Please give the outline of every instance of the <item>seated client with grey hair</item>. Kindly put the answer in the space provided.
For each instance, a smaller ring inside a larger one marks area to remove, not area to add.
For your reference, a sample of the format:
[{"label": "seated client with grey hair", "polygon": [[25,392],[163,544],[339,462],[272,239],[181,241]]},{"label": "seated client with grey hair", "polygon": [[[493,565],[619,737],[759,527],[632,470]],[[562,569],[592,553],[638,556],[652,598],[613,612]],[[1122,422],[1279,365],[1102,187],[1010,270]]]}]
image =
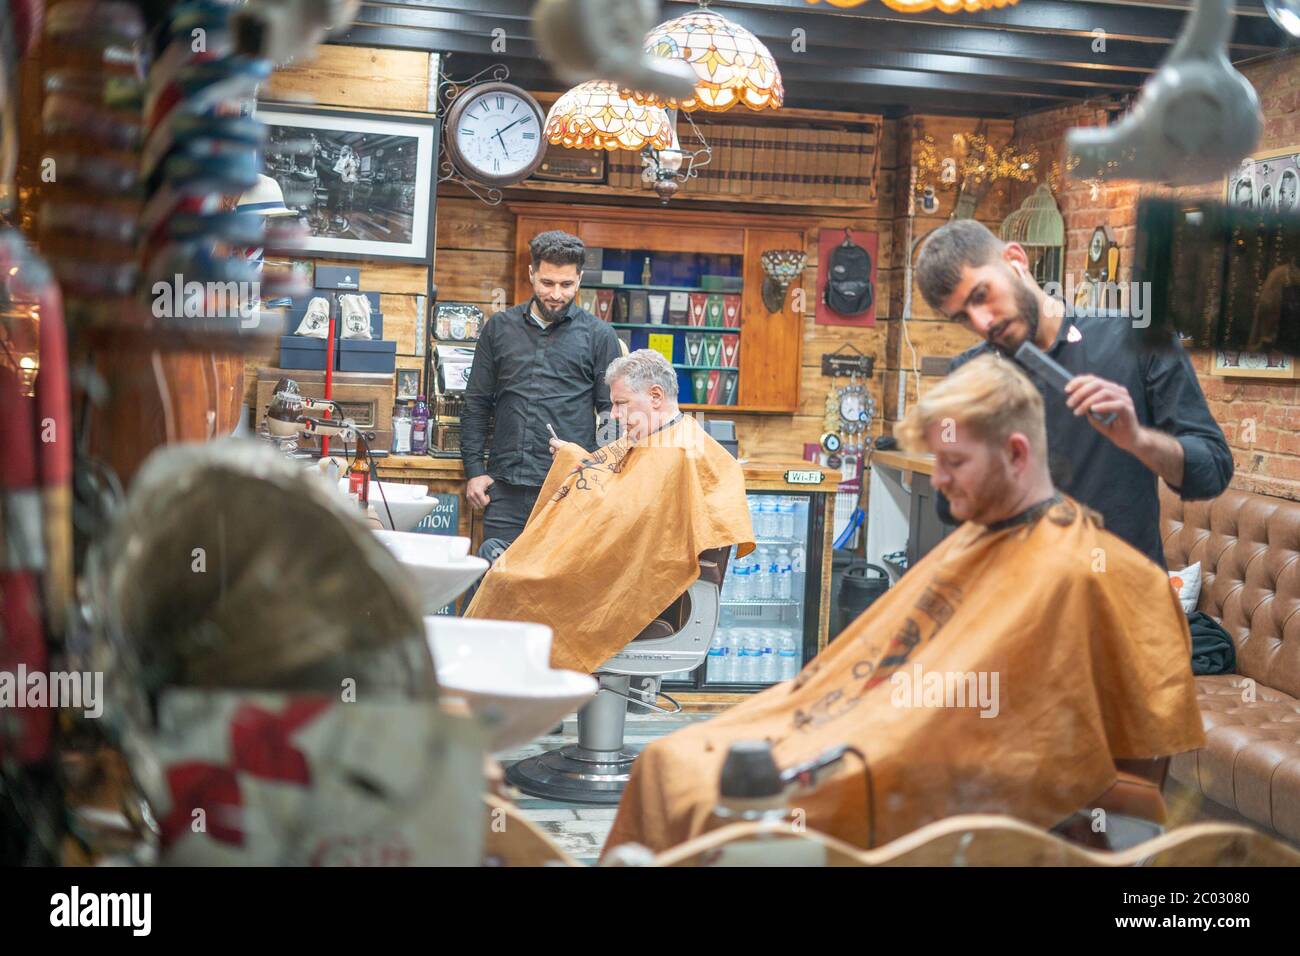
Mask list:
[{"label": "seated client with grey hair", "polygon": [[[633,441],[639,441],[677,422],[682,414],[678,405],[678,384],[676,372],[670,363],[656,350],[642,349],[615,359],[607,366],[604,377],[609,389],[612,419],[619,423],[625,435]],[[552,456],[565,443],[559,439],[552,439],[550,445]]]}]

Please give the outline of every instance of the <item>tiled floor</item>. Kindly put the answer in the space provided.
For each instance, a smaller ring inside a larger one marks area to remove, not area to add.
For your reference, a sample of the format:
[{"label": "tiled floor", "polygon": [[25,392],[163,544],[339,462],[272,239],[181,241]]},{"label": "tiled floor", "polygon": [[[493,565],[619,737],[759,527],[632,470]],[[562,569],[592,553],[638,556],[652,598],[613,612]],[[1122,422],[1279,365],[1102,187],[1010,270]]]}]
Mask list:
[{"label": "tiled floor", "polygon": [[[540,799],[516,793],[513,799],[527,817],[547,832],[558,845],[580,862],[594,865],[614,819],[617,808]],[[625,736],[625,746],[638,748],[689,723],[707,719],[709,715],[678,715],[671,717],[655,715],[638,716],[628,715]],[[529,745],[498,754],[497,759],[506,766],[522,759],[575,742],[577,738],[576,714],[564,720],[564,732],[559,735],[540,737]]]}]

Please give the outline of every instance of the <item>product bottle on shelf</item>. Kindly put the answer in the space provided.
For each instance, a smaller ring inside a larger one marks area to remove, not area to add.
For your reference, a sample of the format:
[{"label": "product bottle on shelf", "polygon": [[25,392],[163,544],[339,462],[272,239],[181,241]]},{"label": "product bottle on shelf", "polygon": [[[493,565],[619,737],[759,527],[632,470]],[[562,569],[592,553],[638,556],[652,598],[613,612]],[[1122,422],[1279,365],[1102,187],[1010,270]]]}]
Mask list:
[{"label": "product bottle on shelf", "polygon": [[354,497],[363,512],[367,510],[369,502],[369,468],[359,442],[356,451],[349,468],[349,483],[348,492],[350,497]]},{"label": "product bottle on shelf", "polygon": [[393,436],[391,450],[394,455],[409,455],[411,451],[411,441],[412,421],[410,408],[404,403],[400,403],[394,407],[392,419]]},{"label": "product bottle on shelf", "polygon": [[423,395],[418,395],[413,411],[411,422],[411,453],[417,455],[425,455],[428,450],[428,438],[429,410]]}]

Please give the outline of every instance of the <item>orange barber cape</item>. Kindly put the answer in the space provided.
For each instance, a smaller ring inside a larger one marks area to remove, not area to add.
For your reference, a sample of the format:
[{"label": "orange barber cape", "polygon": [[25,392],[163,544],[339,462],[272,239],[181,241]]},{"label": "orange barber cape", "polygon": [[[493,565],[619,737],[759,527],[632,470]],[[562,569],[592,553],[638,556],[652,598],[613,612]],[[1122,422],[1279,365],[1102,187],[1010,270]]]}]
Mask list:
[{"label": "orange barber cape", "polygon": [[999,527],[964,524],[900,579],[795,679],[772,688],[707,722],[678,731],[650,745],[636,761],[605,849],[630,840],[661,851],[711,828],[721,766],[732,742],[768,739],[783,770],[845,743],[857,748],[866,761],[852,755],[812,793],[790,797],[810,828],[865,848],[890,841],[932,821],[961,813],[1005,813],[1044,827],[1052,826],[1102,794],[1117,779],[1113,759],[1165,756],[1202,746],[1203,734],[1190,665],[1188,622],[1163,570],[1103,528],[1095,514],[1060,496]]},{"label": "orange barber cape", "polygon": [[701,552],[738,543],[743,554],[753,549],[753,534],[740,464],[691,418],[685,416],[637,444],[623,438],[590,453],[571,443],[558,451],[522,535],[497,559],[465,613],[470,617],[543,623],[554,629],[551,666],[590,673],[620,650],[697,579]]}]

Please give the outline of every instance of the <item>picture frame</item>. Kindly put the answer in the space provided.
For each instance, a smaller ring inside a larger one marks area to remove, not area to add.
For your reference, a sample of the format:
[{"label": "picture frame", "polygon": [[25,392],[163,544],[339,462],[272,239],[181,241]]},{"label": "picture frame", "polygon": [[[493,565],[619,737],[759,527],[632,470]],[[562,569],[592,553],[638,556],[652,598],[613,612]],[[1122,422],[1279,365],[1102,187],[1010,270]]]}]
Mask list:
[{"label": "picture frame", "polygon": [[303,252],[334,258],[429,264],[433,255],[436,193],[435,176],[439,145],[439,120],[433,116],[406,116],[306,107],[292,104],[268,103],[258,105],[257,116],[269,126],[264,158],[264,173],[279,182],[287,206],[299,212],[310,228]]},{"label": "picture frame", "polygon": [[1300,144],[1285,148],[1266,151],[1247,157],[1225,180],[1224,201],[1231,206],[1282,212],[1300,213]]},{"label": "picture frame", "polygon": [[396,378],[395,401],[415,401],[420,393],[420,386],[421,370],[417,368],[398,368],[395,373]]},{"label": "picture frame", "polygon": [[441,342],[477,342],[486,319],[483,310],[477,305],[464,303],[440,302],[435,307],[433,331],[435,340]]},{"label": "picture frame", "polygon": [[1223,377],[1282,380],[1291,380],[1300,379],[1300,366],[1295,357],[1278,352],[1255,353],[1226,350],[1214,350],[1210,371],[1211,375]]}]

